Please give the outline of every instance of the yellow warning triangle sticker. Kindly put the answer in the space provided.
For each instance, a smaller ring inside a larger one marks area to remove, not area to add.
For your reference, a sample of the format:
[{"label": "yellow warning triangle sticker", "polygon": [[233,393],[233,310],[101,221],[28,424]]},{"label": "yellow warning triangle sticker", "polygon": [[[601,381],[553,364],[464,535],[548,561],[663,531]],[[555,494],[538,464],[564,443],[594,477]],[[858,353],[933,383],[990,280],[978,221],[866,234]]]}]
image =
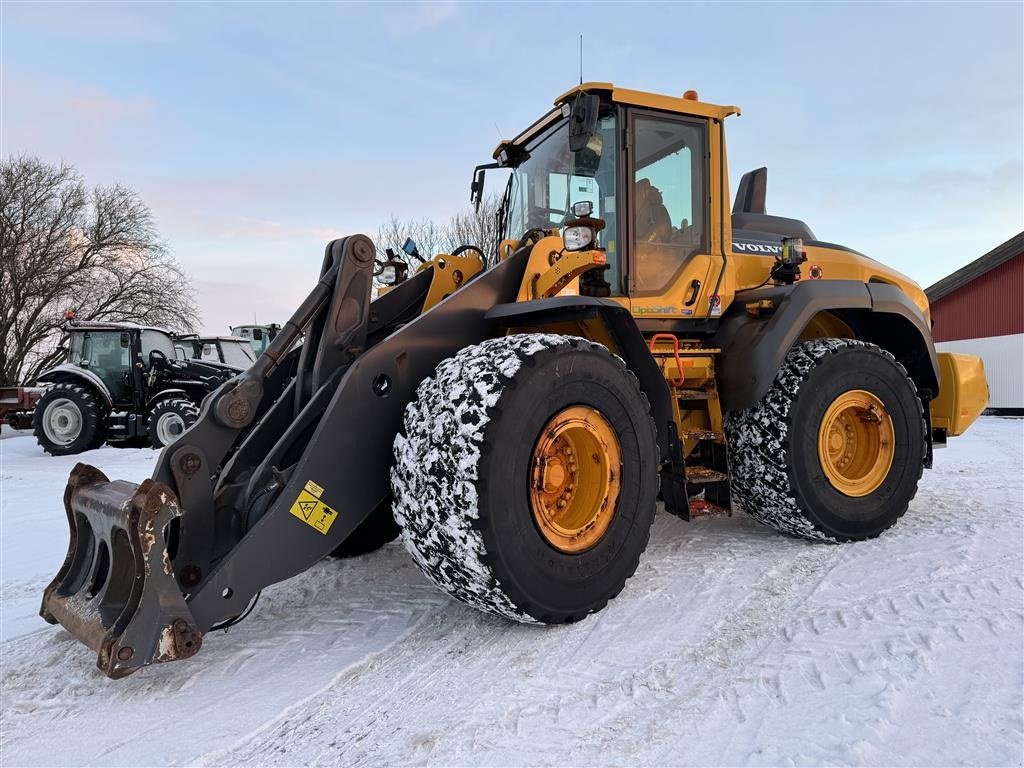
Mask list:
[{"label": "yellow warning triangle sticker", "polygon": [[310,516],[315,510],[318,504],[316,501],[298,501],[298,505],[302,513],[306,520],[309,520]]}]

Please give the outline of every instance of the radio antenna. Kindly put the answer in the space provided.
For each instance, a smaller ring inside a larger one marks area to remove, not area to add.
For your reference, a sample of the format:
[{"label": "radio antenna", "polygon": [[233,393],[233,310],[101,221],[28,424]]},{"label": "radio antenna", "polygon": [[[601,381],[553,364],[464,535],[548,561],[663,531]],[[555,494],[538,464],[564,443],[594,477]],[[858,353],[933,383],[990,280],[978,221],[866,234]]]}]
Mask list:
[{"label": "radio antenna", "polygon": [[584,84],[583,83],[583,35],[581,32],[579,40],[579,52],[580,74],[580,85]]}]

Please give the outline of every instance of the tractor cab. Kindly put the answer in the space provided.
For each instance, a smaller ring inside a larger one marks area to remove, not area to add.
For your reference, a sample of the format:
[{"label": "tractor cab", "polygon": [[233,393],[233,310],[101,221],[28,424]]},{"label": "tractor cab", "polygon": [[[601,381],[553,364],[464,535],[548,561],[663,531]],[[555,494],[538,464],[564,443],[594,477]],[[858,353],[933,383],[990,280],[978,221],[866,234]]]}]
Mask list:
[{"label": "tractor cab", "polygon": [[184,361],[192,359],[221,364],[245,371],[259,356],[253,347],[252,340],[237,336],[200,336],[196,334],[188,334],[175,336],[175,350],[177,359]]},{"label": "tractor cab", "polygon": [[173,335],[163,329],[140,326],[128,323],[73,322],[64,327],[68,337],[68,354],[65,365],[74,366],[93,375],[106,387],[113,405],[130,407],[135,401],[136,388],[134,380],[137,370],[144,377],[154,374],[155,369],[176,358]]},{"label": "tractor cab", "polygon": [[230,327],[232,336],[247,339],[251,345],[253,350],[257,356],[261,355],[270,344],[281,329],[281,326],[277,324],[270,324],[268,325],[242,325]]}]

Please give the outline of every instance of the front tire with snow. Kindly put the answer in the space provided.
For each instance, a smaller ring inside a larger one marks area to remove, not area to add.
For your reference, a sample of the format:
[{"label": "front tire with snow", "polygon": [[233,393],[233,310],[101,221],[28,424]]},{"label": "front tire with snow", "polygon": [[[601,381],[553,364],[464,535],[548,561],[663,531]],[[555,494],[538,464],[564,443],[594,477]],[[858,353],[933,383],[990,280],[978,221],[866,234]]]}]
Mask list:
[{"label": "front tire with snow", "polygon": [[790,350],[767,394],[752,408],[727,414],[725,421],[732,497],[755,520],[782,532],[814,540],[838,542],[873,538],[896,523],[908,508],[922,473],[926,446],[926,428],[922,404],[906,371],[891,354],[875,345],[852,339],[825,338],[799,342]]},{"label": "front tire with snow", "polygon": [[33,429],[38,442],[45,452],[55,456],[76,454],[102,446],[106,436],[106,409],[96,393],[85,387],[67,381],[51,385],[36,404],[33,415]]},{"label": "front tire with snow", "polygon": [[619,593],[634,571],[648,540],[658,489],[656,436],[647,401],[631,371],[605,348],[581,338],[541,334],[523,334],[492,339],[464,349],[438,366],[435,375],[422,382],[404,414],[404,427],[395,440],[395,466],[392,472],[393,508],[404,545],[427,576],[451,595],[480,609],[519,621],[550,623],[574,621],[600,609]]},{"label": "front tire with snow", "polygon": [[199,418],[199,408],[190,401],[182,399],[169,399],[159,402],[150,412],[147,426],[150,443],[154,448],[160,449],[178,439]]}]

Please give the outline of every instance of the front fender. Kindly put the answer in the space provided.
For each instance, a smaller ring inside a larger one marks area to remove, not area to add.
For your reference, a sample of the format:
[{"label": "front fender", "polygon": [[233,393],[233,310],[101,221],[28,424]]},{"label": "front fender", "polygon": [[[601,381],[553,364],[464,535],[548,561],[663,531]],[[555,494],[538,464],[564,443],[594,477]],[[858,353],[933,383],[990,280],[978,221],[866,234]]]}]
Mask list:
[{"label": "front fender", "polygon": [[[558,326],[561,322],[586,324],[597,320],[604,326],[613,352],[620,355],[638,378],[641,388],[647,397],[656,426],[663,460],[668,457],[672,446],[671,425],[673,421],[671,394],[664,376],[650,352],[646,342],[628,309],[610,299],[582,296],[561,296],[553,298],[496,305],[487,314],[487,319],[498,321],[504,329]],[[576,331],[576,335],[585,335],[595,341],[601,342],[606,340],[595,334]]]},{"label": "front fender", "polygon": [[188,399],[191,403],[191,399],[188,394],[184,389],[175,389],[162,390],[148,399],[146,405],[147,411],[160,401],[167,399]]}]

